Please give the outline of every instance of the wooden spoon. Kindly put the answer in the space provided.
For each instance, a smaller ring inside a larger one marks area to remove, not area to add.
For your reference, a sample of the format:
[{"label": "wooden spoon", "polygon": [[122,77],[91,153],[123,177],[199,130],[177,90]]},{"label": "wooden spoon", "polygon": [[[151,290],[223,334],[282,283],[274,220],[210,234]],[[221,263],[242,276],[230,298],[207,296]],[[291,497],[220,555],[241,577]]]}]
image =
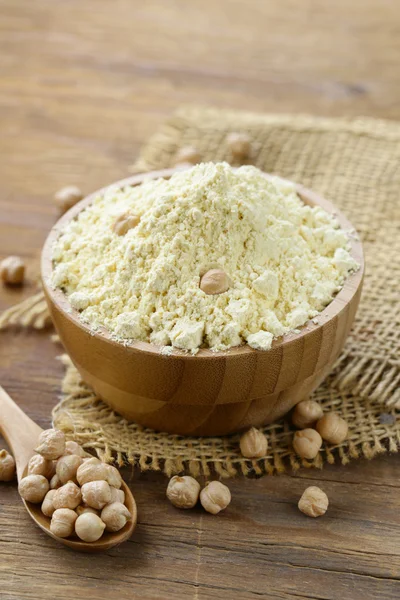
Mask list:
[{"label": "wooden spoon", "polygon": [[[26,475],[28,462],[34,453],[34,449],[37,445],[38,439],[42,429],[25,414],[12,400],[0,385],[0,430],[13,453],[16,463],[18,482]],[[109,550],[127,540],[131,535],[137,523],[137,510],[135,501],[129,488],[123,481],[122,488],[125,494],[125,503],[132,516],[132,520],[127,523],[124,528],[115,533],[105,533],[97,542],[87,543],[76,539],[56,537],[50,530],[50,519],[41,512],[41,504],[35,504],[22,500],[30,516],[43,531],[56,540],[78,551],[87,552],[96,552]]]}]

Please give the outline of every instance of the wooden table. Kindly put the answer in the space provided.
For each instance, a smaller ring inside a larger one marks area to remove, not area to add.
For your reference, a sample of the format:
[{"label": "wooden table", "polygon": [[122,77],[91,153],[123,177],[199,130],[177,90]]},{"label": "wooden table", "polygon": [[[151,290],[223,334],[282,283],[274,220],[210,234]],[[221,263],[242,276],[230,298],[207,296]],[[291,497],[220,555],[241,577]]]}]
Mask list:
[{"label": "wooden table", "polygon": [[[0,289],[0,310],[33,292],[40,247],[56,216],[51,197],[59,187],[72,182],[88,192],[125,175],[144,141],[180,103],[187,102],[264,111],[299,111],[325,115],[366,115],[400,119],[400,4],[392,0],[339,0],[335,2],[283,0],[219,0],[152,0],[145,2],[126,0],[0,0],[0,257],[20,253],[28,262],[29,284],[21,290]],[[0,486],[0,599],[86,600],[107,598],[130,599],[310,599],[371,600],[400,597],[400,467],[398,455],[315,471],[303,471],[292,476],[230,481],[233,499],[228,511],[216,518],[199,510],[181,513],[165,501],[166,478],[153,474],[128,473],[139,507],[139,526],[131,542],[102,556],[79,556],[58,545],[37,530],[24,511],[13,483]],[[46,428],[58,391],[63,368],[55,359],[57,351],[46,333],[12,332],[0,335],[0,381],[32,418]],[[330,509],[323,519],[314,520],[301,515],[295,506],[305,486],[316,482],[330,497]]]}]

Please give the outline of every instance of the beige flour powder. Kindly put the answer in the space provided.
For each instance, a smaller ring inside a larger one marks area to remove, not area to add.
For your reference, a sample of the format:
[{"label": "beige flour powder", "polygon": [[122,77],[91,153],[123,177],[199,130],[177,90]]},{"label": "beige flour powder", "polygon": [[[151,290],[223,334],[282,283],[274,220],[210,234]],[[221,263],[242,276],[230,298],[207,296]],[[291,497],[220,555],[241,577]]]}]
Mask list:
[{"label": "beige flour powder", "polygon": [[[103,325],[116,339],[149,341],[162,347],[164,352],[173,347],[194,352],[201,346],[223,351],[246,341],[253,348],[264,350],[270,348],[272,339],[297,328],[316,316],[332,299],[349,273],[359,266],[349,254],[349,238],[333,218],[320,208],[312,208],[303,204],[291,183],[275,178],[267,179],[256,167],[246,166],[235,170],[225,163],[205,163],[176,174],[169,180],[150,180],[140,186],[121,190],[111,187],[64,229],[53,250],[54,269],[52,285],[64,289],[73,308],[79,309],[81,319],[94,330]],[[211,269],[220,269],[228,276],[229,288],[221,294],[208,295],[200,287],[201,277]],[[132,225],[127,228],[127,215]]]}]

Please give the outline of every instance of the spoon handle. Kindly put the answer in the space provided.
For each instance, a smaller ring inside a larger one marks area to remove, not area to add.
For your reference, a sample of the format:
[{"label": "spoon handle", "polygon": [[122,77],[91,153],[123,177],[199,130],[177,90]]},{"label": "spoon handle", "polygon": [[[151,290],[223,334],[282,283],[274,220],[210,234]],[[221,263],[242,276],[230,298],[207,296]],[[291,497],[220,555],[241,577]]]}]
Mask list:
[{"label": "spoon handle", "polygon": [[14,402],[0,385],[0,431],[6,440],[15,458],[18,478],[20,480],[29,460],[33,454],[38,442],[38,438],[42,430],[39,426],[26,415]]}]

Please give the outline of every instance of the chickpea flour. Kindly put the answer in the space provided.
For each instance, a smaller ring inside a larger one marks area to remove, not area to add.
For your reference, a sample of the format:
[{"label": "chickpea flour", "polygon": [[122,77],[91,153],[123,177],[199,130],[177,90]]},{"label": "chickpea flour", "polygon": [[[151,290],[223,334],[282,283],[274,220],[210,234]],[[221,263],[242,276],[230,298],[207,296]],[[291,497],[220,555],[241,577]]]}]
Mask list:
[{"label": "chickpea flour", "polygon": [[245,343],[258,350],[269,350],[273,339],[296,329],[317,316],[341,288],[348,275],[359,267],[351,255],[348,234],[340,228],[335,218],[320,208],[305,205],[296,193],[294,184],[275,177],[267,178],[254,166],[243,166],[235,170],[226,163],[204,163],[173,175],[169,180],[150,180],[139,186],[122,189],[111,186],[64,229],[53,249],[54,270],[51,283],[65,292],[72,307],[79,311],[81,320],[93,330],[104,327],[119,341],[143,340],[157,345],[166,353],[175,348],[196,353],[201,346],[220,351]]}]

